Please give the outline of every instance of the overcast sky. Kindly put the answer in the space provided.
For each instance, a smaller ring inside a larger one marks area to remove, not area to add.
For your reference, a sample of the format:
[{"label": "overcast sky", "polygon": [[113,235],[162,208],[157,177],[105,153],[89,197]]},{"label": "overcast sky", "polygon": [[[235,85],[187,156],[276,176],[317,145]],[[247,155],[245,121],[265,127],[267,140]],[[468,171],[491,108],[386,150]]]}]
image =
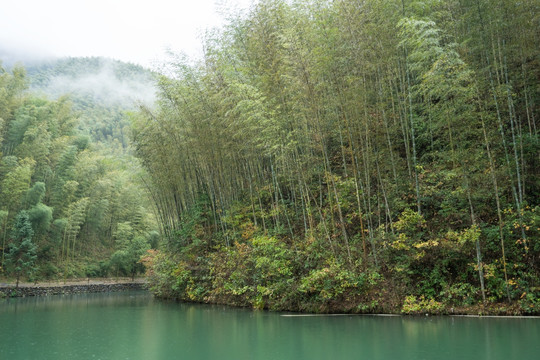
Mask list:
[{"label": "overcast sky", "polygon": [[201,48],[200,33],[206,29],[223,24],[224,21],[218,10],[224,6],[247,9],[252,0],[152,0],[148,1],[126,0],[1,0],[0,11],[0,49],[8,50],[22,55],[53,56],[104,56],[148,66],[158,63],[168,47],[175,52],[182,51],[192,57],[200,57]]}]

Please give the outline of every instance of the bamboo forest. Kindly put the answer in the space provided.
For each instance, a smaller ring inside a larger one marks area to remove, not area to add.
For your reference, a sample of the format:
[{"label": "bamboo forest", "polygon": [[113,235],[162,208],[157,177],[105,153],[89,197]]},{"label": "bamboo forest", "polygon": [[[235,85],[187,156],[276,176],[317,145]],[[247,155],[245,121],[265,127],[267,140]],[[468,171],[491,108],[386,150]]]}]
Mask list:
[{"label": "bamboo forest", "polygon": [[156,297],[263,309],[323,313],[487,314],[527,315],[540,314],[540,142],[537,122],[540,115],[540,2],[536,0],[258,0],[242,16],[231,11],[223,28],[203,34],[204,56],[195,60],[181,55],[173,56],[159,74],[128,66],[119,77],[146,76],[156,82],[156,99],[132,109],[97,106],[86,98],[59,97],[52,101],[25,90],[32,71],[19,67],[0,73],[0,219],[3,275],[18,279],[136,275],[144,272],[151,291]]},{"label": "bamboo forest", "polygon": [[146,250],[156,246],[159,238],[158,229],[141,179],[142,170],[137,160],[131,155],[127,141],[129,106],[120,99],[107,103],[103,97],[112,98],[106,91],[97,92],[89,86],[67,95],[61,95],[62,91],[70,89],[66,84],[84,84],[84,79],[102,72],[104,68],[110,68],[111,76],[108,87],[117,92],[121,79],[141,78],[149,84],[153,75],[137,66],[96,58],[64,59],[63,60],[27,69],[17,65],[9,72],[5,70],[0,71],[0,222],[1,255],[0,275],[32,281],[60,278],[99,277],[124,275],[135,276],[143,266],[137,262]]}]

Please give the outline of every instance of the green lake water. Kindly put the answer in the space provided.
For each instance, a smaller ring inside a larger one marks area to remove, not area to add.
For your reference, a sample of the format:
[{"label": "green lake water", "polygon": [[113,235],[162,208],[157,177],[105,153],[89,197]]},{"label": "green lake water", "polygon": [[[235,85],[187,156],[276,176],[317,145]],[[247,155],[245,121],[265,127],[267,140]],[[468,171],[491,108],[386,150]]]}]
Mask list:
[{"label": "green lake water", "polygon": [[93,359],[149,359],[231,360],[270,359],[282,360],[351,359],[473,359],[540,360],[540,318],[493,318],[366,316],[305,316],[212,306],[158,301],[145,292],[126,293],[88,294],[0,300],[0,360]]}]

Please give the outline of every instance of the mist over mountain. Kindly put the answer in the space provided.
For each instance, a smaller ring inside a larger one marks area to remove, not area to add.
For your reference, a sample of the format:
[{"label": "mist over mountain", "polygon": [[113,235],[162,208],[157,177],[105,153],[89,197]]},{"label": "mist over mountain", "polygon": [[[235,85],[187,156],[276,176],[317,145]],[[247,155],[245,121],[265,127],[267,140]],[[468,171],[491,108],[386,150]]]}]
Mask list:
[{"label": "mist over mountain", "polygon": [[[22,218],[28,233],[27,241],[32,244],[31,251],[34,255],[28,264],[28,274],[36,272],[36,278],[49,278],[93,276],[107,276],[112,268],[117,272],[122,250],[117,242],[117,229],[126,229],[132,233],[143,234],[139,241],[141,252],[150,247],[147,238],[157,239],[147,196],[144,187],[138,182],[143,174],[138,160],[133,156],[129,138],[132,114],[140,103],[152,104],[154,88],[154,74],[139,66],[101,58],[38,59],[30,56],[23,62],[18,54],[12,54],[0,67],[0,276],[20,276],[19,270],[10,264],[9,257],[18,246],[17,240],[9,235]],[[31,201],[27,201],[28,194],[36,194]]]},{"label": "mist over mountain", "polygon": [[57,58],[46,54],[36,54],[36,52],[28,49],[22,48],[16,48],[8,47],[0,45],[0,61],[3,68],[8,69],[12,68],[14,65],[19,64],[26,66],[36,65],[47,62],[53,61]]},{"label": "mist over mountain", "polygon": [[84,133],[91,136],[95,141],[105,142],[117,141],[126,149],[128,141],[125,135],[129,126],[129,122],[124,112],[135,110],[141,105],[151,106],[155,100],[157,74],[138,65],[101,57],[89,57],[46,59],[24,54],[7,52],[0,49],[0,57],[3,67],[8,69],[19,63],[25,67],[28,77],[30,92],[53,100],[63,96],[68,96],[79,118],[79,129]]},{"label": "mist over mountain", "polygon": [[76,109],[80,108],[81,102],[86,103],[90,100],[105,107],[118,106],[128,109],[133,109],[142,104],[149,106],[154,102],[156,89],[156,73],[149,70],[139,65],[102,57],[78,57],[58,58],[47,55],[38,55],[28,50],[10,49],[0,46],[0,64],[6,71],[17,65],[22,65],[26,69],[29,81],[30,91],[54,99],[68,94],[73,102]]},{"label": "mist over mountain", "polygon": [[64,58],[53,61],[43,62],[28,66],[27,70],[30,80],[30,87],[32,91],[45,94],[54,98],[68,94],[72,97],[76,106],[80,100],[85,99],[83,102],[90,100],[106,106],[119,106],[127,108],[134,108],[139,104],[151,105],[155,98],[155,74],[141,66],[110,59],[98,57],[88,58]]}]

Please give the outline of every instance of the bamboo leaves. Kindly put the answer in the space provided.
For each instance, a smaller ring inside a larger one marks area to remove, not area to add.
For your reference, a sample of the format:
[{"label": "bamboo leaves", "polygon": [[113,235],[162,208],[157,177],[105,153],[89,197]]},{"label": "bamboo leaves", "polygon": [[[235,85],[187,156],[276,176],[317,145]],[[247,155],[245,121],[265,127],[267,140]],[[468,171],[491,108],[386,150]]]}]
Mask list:
[{"label": "bamboo leaves", "polygon": [[[516,21],[499,9],[490,9],[487,2],[393,1],[358,0],[326,2],[259,1],[248,16],[231,20],[222,34],[214,33],[208,42],[203,62],[192,64],[182,61],[174,65],[173,77],[161,79],[159,107],[142,110],[133,123],[136,149],[149,173],[147,184],[153,195],[163,232],[169,238],[170,252],[178,256],[193,251],[192,243],[205,244],[203,252],[241,252],[256,236],[273,236],[307,258],[314,275],[332,260],[349,269],[371,271],[406,268],[432,297],[440,296],[462,271],[473,288],[479,287],[478,297],[489,300],[490,292],[501,293],[486,281],[487,268],[496,270],[507,297],[513,297],[511,282],[514,264],[533,259],[516,245],[529,250],[527,228],[521,225],[511,234],[504,231],[504,208],[514,208],[518,217],[525,202],[537,203],[538,184],[534,182],[535,137],[539,98],[533,84],[538,50],[508,25]],[[449,234],[463,234],[470,246],[452,244]],[[529,33],[535,29],[529,18],[521,27]],[[475,259],[475,274],[462,264]],[[403,228],[406,222],[417,224],[410,229]],[[417,249],[404,255],[404,247]]]}]

